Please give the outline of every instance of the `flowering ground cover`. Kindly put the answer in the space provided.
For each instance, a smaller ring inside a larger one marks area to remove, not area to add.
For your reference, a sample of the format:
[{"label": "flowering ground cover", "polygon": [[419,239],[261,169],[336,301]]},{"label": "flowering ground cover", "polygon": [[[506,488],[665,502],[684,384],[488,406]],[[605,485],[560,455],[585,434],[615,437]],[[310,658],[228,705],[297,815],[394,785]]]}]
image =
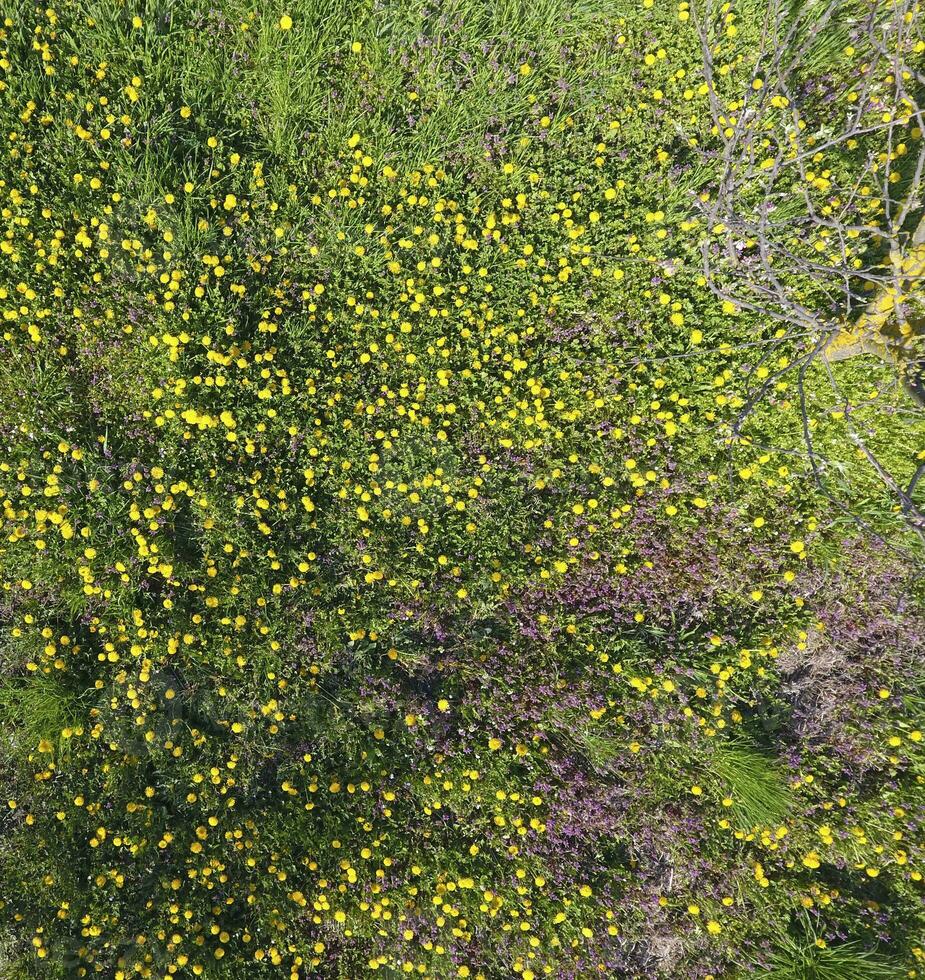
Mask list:
[{"label": "flowering ground cover", "polygon": [[[520,978],[892,978],[921,976],[925,858],[925,591],[921,544],[925,417],[894,357],[829,358],[813,324],[849,314],[831,303],[832,284],[852,276],[901,203],[911,253],[892,264],[914,282],[879,306],[905,358],[918,340],[915,229],[921,206],[923,17],[918,4],[855,0],[808,4],[385,0],[67,0],[53,7],[13,0],[0,25],[0,503],[0,974],[5,978]],[[710,213],[744,144],[758,224],[792,220],[775,253]],[[762,55],[768,12],[807,19],[792,93],[771,85],[780,63]],[[757,208],[760,177],[797,161],[772,209]],[[844,334],[875,354],[862,320]],[[892,67],[876,62],[881,35]],[[850,116],[852,136],[830,136]]]}]

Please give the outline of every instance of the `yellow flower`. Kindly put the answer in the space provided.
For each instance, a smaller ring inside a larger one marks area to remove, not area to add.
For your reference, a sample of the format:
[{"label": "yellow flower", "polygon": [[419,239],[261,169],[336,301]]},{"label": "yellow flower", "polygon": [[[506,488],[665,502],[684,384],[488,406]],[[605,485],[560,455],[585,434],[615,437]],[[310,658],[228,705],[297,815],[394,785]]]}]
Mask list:
[{"label": "yellow flower", "polygon": [[292,28],[293,24],[292,18],[288,14],[284,14],[279,21],[279,26],[281,30],[286,31],[290,30]]}]

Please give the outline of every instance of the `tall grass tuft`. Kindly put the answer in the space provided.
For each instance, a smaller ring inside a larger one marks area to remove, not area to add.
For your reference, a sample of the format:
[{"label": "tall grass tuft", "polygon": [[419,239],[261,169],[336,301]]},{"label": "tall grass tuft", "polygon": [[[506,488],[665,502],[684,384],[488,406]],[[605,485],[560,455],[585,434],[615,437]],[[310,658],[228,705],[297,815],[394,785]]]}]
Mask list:
[{"label": "tall grass tuft", "polygon": [[61,730],[75,724],[78,715],[73,698],[51,677],[35,676],[26,684],[9,681],[0,684],[0,722],[12,743],[28,749],[36,747],[43,738],[59,745]]},{"label": "tall grass tuft", "polygon": [[849,942],[838,946],[821,948],[813,943],[804,946],[788,938],[775,952],[769,968],[751,975],[763,980],[892,980],[903,975],[903,971],[888,957],[878,952],[867,950],[858,942]]},{"label": "tall grass tuft", "polygon": [[742,739],[737,739],[718,746],[712,767],[733,801],[731,810],[744,822],[750,826],[779,822],[785,815],[789,807],[790,797],[783,774],[775,763],[756,746]]}]

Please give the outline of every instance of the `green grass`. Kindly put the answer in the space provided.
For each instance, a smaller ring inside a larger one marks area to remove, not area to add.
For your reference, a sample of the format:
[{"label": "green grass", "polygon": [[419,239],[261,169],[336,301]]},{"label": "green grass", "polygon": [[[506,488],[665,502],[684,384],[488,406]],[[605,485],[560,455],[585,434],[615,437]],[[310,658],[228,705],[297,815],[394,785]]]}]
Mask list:
[{"label": "green grass", "polygon": [[901,975],[901,967],[888,956],[865,949],[858,943],[846,943],[842,945],[820,948],[814,944],[802,945],[790,941],[776,950],[772,957],[773,965],[767,969],[748,973],[764,980],[891,980]]},{"label": "green grass", "polygon": [[778,825],[786,816],[792,804],[792,799],[784,778],[777,764],[755,745],[743,739],[718,743],[711,767],[719,779],[723,791],[733,800],[731,810],[747,827]]},{"label": "green grass", "polygon": [[78,723],[82,713],[73,697],[52,677],[41,677],[28,681],[4,681],[0,688],[0,722],[15,750],[30,752],[37,749],[40,741],[47,740],[59,749],[66,745],[66,741],[61,739],[62,730]]}]

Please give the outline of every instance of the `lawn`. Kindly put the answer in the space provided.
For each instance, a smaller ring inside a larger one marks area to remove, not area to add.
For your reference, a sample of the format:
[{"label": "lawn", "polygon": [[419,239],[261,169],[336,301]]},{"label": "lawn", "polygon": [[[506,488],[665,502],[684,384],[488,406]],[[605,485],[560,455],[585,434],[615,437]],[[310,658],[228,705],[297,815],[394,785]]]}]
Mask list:
[{"label": "lawn", "polygon": [[[925,12],[914,0],[738,0],[734,3],[574,0],[65,0],[55,8],[13,0],[0,20],[0,970],[2,978],[334,978],[890,980],[925,976],[925,516],[925,422],[915,369],[925,318],[918,278],[925,144]],[[789,43],[769,47],[769,10]]]}]

